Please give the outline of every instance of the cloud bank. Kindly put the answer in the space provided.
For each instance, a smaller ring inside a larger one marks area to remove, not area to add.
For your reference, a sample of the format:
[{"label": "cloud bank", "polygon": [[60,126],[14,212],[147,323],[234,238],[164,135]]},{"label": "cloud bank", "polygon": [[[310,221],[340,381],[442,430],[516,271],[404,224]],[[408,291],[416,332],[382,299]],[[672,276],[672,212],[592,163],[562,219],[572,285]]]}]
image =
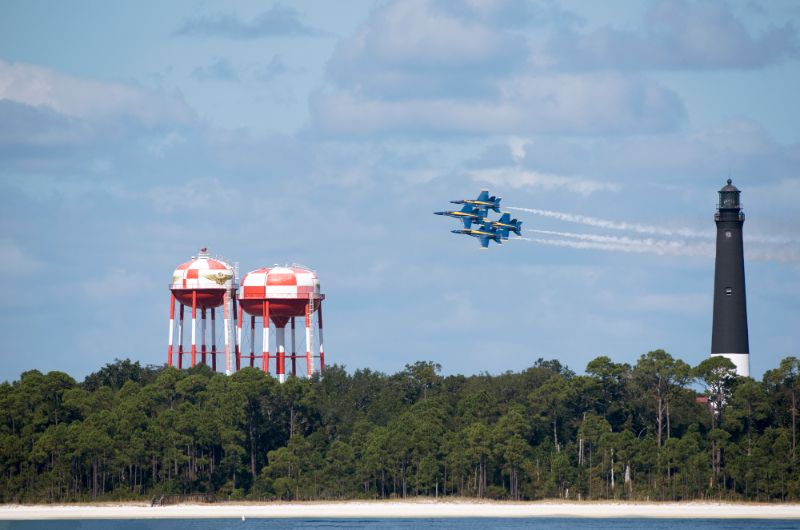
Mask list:
[{"label": "cloud bank", "polygon": [[188,124],[194,119],[194,114],[180,96],[164,94],[151,90],[130,85],[98,81],[74,77],[48,68],[22,63],[10,63],[0,59],[0,100],[5,100],[32,107],[44,107],[64,116],[73,118],[114,120],[121,119],[132,119],[145,127],[153,127],[166,122]]},{"label": "cloud bank", "polygon": [[677,128],[685,119],[685,110],[680,100],[674,93],[644,78],[631,78],[613,74],[602,73],[589,75],[528,75],[498,80],[496,87],[498,97],[476,100],[451,98],[409,99],[404,100],[365,98],[355,92],[341,91],[322,91],[311,98],[311,111],[317,127],[327,134],[368,135],[380,133],[548,134],[591,135],[668,131]]},{"label": "cloud bank", "polygon": [[619,191],[620,187],[618,184],[593,180],[532,171],[516,168],[494,168],[473,170],[468,173],[475,181],[488,183],[494,186],[518,188],[527,188],[548,191],[563,189],[583,195],[588,195],[601,191]]},{"label": "cloud bank", "polygon": [[584,32],[571,26],[563,27],[550,38],[542,53],[546,58],[539,60],[554,68],[576,70],[609,69],[624,70],[654,69],[671,70],[758,69],[788,59],[797,59],[800,55],[800,42],[796,28],[790,22],[779,26],[772,25],[755,36],[747,30],[743,21],[736,16],[728,3],[699,0],[661,0],[653,3],[646,13],[643,30],[635,31],[606,27]]},{"label": "cloud bank", "polygon": [[[432,0],[394,1],[377,8],[355,34],[340,41],[327,67],[330,86],[313,93],[310,102],[313,127],[324,134],[362,136],[378,134],[544,134],[583,135],[634,134],[675,130],[685,122],[686,110],[677,94],[646,76],[615,72],[565,72],[531,67],[531,45],[526,24],[534,18],[533,10],[524,11],[517,2],[502,2],[494,8],[479,2],[440,2]],[[522,13],[516,21],[509,13]]]}]

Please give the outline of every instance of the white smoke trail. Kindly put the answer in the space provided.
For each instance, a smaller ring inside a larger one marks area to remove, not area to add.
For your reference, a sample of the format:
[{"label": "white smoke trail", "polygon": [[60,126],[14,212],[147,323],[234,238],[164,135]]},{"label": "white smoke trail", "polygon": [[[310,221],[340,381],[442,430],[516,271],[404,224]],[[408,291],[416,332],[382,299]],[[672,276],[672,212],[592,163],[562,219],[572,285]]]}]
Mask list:
[{"label": "white smoke trail", "polygon": [[[715,231],[699,231],[688,228],[669,229],[664,227],[635,223],[621,222],[587,216],[547,210],[517,207],[508,207],[508,209],[527,212],[542,216],[579,224],[601,228],[670,237],[702,238],[711,239],[716,237]],[[790,259],[780,259],[780,261],[799,261],[796,256],[800,255],[799,237],[752,234],[744,233],[744,242],[761,244],[786,245],[790,248],[774,249],[773,256],[781,255],[790,256]],[[755,253],[754,255],[763,255],[763,250]]]},{"label": "white smoke trail", "polygon": [[714,255],[714,247],[706,244],[690,244],[684,241],[674,241],[650,239],[637,240],[628,238],[615,238],[608,236],[596,236],[589,234],[572,234],[565,237],[577,237],[578,240],[566,239],[552,239],[519,237],[514,239],[523,240],[541,244],[579,249],[600,250],[616,252],[662,255],[683,256],[693,256],[710,257]]},{"label": "white smoke trail", "polygon": [[[715,253],[714,245],[710,243],[692,243],[682,240],[637,239],[624,237],[609,236],[531,229],[526,231],[570,239],[553,239],[518,237],[512,239],[560,247],[588,250],[598,250],[614,252],[679,256],[714,257]],[[773,248],[756,246],[745,248],[745,255],[748,260],[793,263],[800,263],[800,249],[789,247]]]},{"label": "white smoke trail", "polygon": [[652,246],[673,244],[677,245],[684,242],[663,240],[659,240],[651,238],[640,239],[623,236],[614,236],[593,234],[534,229],[526,229],[526,232],[531,232],[541,234],[603,243],[648,246]]},{"label": "white smoke trail", "polygon": [[687,228],[671,229],[657,226],[634,223],[621,222],[587,216],[547,210],[517,207],[507,207],[507,209],[521,211],[574,223],[608,229],[637,232],[635,233],[669,236],[691,237],[696,238],[705,238],[714,237],[715,233],[712,231],[698,231]]}]

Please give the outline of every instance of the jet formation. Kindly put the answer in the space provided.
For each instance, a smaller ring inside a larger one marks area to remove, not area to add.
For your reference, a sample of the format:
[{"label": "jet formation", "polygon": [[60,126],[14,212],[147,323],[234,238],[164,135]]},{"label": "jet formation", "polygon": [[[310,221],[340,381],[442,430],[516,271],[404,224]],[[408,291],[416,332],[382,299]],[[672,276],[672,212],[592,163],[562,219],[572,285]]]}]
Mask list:
[{"label": "jet formation", "polygon": [[[499,213],[501,197],[489,196],[488,190],[482,190],[476,199],[451,200],[451,204],[464,204],[461,210],[433,212],[434,214],[452,217],[462,221],[464,229],[456,230],[451,230],[451,233],[468,235],[479,239],[482,249],[487,249],[491,240],[501,245],[503,240],[507,240],[510,232],[520,235],[522,222],[511,218],[509,213],[503,212],[500,218],[496,220],[492,220],[487,217],[489,209]],[[473,223],[479,227],[472,228]]]}]

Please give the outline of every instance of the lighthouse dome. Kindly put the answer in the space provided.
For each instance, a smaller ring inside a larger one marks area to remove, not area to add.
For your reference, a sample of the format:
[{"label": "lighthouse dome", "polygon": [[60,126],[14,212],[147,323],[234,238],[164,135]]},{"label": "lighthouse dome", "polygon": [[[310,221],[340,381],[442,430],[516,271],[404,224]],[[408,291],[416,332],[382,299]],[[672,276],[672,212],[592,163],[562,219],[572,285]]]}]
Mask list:
[{"label": "lighthouse dome", "polygon": [[731,179],[728,179],[726,185],[721,188],[719,192],[719,209],[741,209],[740,198],[740,190],[733,185]]}]

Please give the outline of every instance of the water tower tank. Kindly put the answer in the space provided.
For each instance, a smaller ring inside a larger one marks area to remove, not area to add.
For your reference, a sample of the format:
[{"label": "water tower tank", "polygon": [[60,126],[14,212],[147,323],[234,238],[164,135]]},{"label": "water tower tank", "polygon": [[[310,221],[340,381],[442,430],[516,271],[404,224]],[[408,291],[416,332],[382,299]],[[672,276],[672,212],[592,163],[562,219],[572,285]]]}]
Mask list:
[{"label": "water tower tank", "polygon": [[[242,316],[246,313],[251,315],[251,355],[241,355],[241,329],[243,317],[239,319],[239,332],[237,336],[240,355],[237,359],[238,368],[241,356],[249,360],[252,367],[256,358],[261,358],[264,371],[269,371],[269,359],[274,358],[276,362],[276,373],[281,382],[284,378],[285,348],[285,326],[291,322],[292,338],[292,353],[289,357],[292,362],[292,373],[296,376],[296,356],[294,340],[295,317],[305,317],[306,331],[306,354],[307,376],[311,376],[313,369],[312,353],[311,324],[316,312],[319,329],[319,348],[320,370],[324,369],[324,349],[322,337],[322,302],[325,297],[321,294],[319,280],[315,272],[305,267],[295,265],[281,267],[263,268],[252,271],[243,276],[238,297]],[[255,355],[253,344],[255,339],[255,320],[260,317],[262,324],[262,355]],[[269,321],[276,326],[276,352],[274,356],[269,353]]]},{"label": "water tower tank", "polygon": [[[196,332],[197,310],[201,312],[201,354],[203,363],[207,363],[207,355],[205,339],[207,311],[210,309],[212,338],[211,353],[212,369],[216,370],[216,309],[224,306],[235,289],[234,270],[228,263],[219,259],[212,259],[204,246],[197,256],[177,267],[174,272],[169,288],[171,293],[168,356],[168,365],[173,366],[173,339],[175,304],[177,300],[179,307],[178,346],[178,367],[182,369],[183,359],[183,322],[184,307],[191,307],[192,320],[191,333],[192,337],[191,356],[191,366],[195,366],[197,361]],[[227,347],[227,331],[225,335]],[[225,323],[227,328],[228,323],[226,318]]]}]

